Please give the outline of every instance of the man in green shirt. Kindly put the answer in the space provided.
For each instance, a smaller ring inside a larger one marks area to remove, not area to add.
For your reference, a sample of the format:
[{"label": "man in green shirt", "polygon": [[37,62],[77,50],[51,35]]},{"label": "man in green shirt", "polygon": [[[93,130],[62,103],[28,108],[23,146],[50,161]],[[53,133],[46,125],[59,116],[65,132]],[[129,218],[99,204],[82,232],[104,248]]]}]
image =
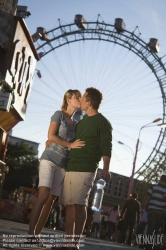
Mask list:
[{"label": "man in green shirt", "polygon": [[[76,139],[78,139],[85,142],[85,146],[81,148],[71,150],[70,157],[67,166],[62,195],[59,202],[66,205],[66,218],[65,222],[66,228],[66,234],[71,236],[75,235],[75,242],[78,243],[81,236],[83,232],[87,214],[87,207],[89,195],[95,179],[99,162],[103,157],[103,168],[100,174],[104,178],[106,182],[110,180],[109,164],[110,162],[112,146],[112,128],[110,123],[103,115],[98,112],[99,107],[102,100],[102,93],[98,90],[94,88],[87,88],[82,98],[81,103],[81,109],[86,111],[87,116],[77,124],[76,131]],[[73,238],[69,237],[71,239]]]}]

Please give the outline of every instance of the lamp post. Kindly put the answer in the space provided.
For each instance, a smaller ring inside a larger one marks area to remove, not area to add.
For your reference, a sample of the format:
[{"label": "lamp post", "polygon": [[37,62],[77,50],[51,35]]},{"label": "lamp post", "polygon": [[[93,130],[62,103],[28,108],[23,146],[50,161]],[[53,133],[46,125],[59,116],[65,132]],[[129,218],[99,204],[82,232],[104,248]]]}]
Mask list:
[{"label": "lamp post", "polygon": [[[135,156],[133,150],[127,145],[125,143],[123,143],[124,142],[118,141],[119,144],[123,145],[130,149],[131,152],[131,151],[135,160]],[[128,199],[130,195],[130,191],[128,190],[128,195],[127,196]],[[131,184],[133,186],[133,181],[132,184],[129,183],[129,187],[130,187]],[[133,161],[133,166],[134,166],[134,161]],[[137,149],[138,149],[138,145],[137,145]],[[131,177],[130,177],[130,181],[131,181]],[[132,173],[133,173],[133,170],[132,170]],[[134,175],[133,175],[133,178],[134,178]],[[138,151],[138,150],[137,150]],[[130,189],[130,188],[129,188]]]},{"label": "lamp post", "polygon": [[[145,125],[140,128],[138,137],[136,145],[135,154],[133,154],[134,156],[133,164],[132,173],[131,175],[129,184],[128,197],[129,198],[131,193],[132,193],[133,186],[134,180],[134,176],[136,163],[138,150],[140,138],[140,134],[143,128],[148,127],[152,127],[149,125],[153,123],[161,123],[157,124],[157,125],[161,127],[166,127],[166,123],[162,123],[159,122],[163,121],[161,120],[163,119],[160,118],[156,119],[152,122],[149,123]],[[121,142],[117,142],[119,143],[128,147],[127,145]]]}]

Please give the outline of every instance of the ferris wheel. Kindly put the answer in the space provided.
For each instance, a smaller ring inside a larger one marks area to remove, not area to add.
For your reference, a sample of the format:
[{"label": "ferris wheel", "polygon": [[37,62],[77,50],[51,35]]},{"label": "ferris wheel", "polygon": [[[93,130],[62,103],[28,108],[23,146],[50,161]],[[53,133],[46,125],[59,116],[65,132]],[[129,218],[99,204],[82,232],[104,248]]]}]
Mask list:
[{"label": "ferris wheel", "polygon": [[[111,101],[116,102],[115,97],[117,97],[117,102],[121,103],[121,111],[123,111],[123,107],[128,107],[126,114],[131,118],[133,122],[131,127],[136,125],[136,121],[139,117],[144,117],[150,115],[143,111],[148,107],[148,104],[151,103],[149,110],[153,109],[154,102],[148,97],[148,93],[154,88],[153,96],[157,92],[158,99],[160,103],[158,107],[162,116],[162,122],[165,123],[166,91],[166,56],[160,57],[157,54],[160,48],[159,41],[152,37],[147,43],[141,38],[141,34],[137,25],[132,31],[127,30],[125,23],[122,18],[116,18],[114,24],[107,23],[103,21],[99,14],[96,21],[86,21],[82,15],[76,15],[73,23],[65,24],[59,19],[57,27],[48,31],[42,27],[38,27],[36,32],[32,37],[37,51],[41,59],[51,52],[59,67],[62,75],[64,84],[60,84],[56,78],[56,92],[59,93],[60,88],[66,91],[67,81],[70,74],[70,83],[72,88],[76,88],[86,87],[85,81],[93,82],[94,75],[104,80],[103,87],[105,94],[107,109],[103,110],[106,115],[112,120],[112,113],[118,116],[117,124],[123,120],[124,116],[123,112],[115,111],[111,107]],[[151,175],[164,170],[165,161],[166,145],[165,129],[160,128],[156,134],[155,138],[152,142],[151,148],[139,168],[135,173],[136,178],[143,176],[145,180]],[[65,47],[66,58],[61,65],[58,55],[58,51]],[[147,76],[153,78],[151,86],[144,84]],[[126,90],[130,87],[127,86],[128,82],[133,85],[130,94]],[[96,87],[101,87],[100,82],[103,80],[95,80]],[[73,59],[73,51],[78,50],[77,57]],[[132,70],[134,67],[139,69],[134,76]],[[89,62],[92,60],[91,66],[85,64],[84,58]],[[141,106],[141,102],[143,104],[141,114],[139,113],[138,106]],[[105,42],[104,47],[100,51],[99,46]],[[143,95],[147,99],[147,103],[142,101]],[[85,48],[85,43],[88,43],[89,49]],[[132,54],[132,59],[128,60],[127,57]],[[70,68],[70,73],[67,73],[66,67]],[[121,64],[123,59],[125,62],[125,67]],[[94,45],[94,41],[98,41],[98,45]],[[74,70],[78,71],[74,77]],[[127,121],[123,126],[128,126]],[[114,54],[114,60],[110,59]],[[68,60],[68,66],[64,63]],[[121,83],[117,80],[121,77]],[[100,59],[97,58],[98,54],[100,54]],[[40,72],[37,69],[37,72],[40,76]],[[79,84],[75,84],[78,82],[79,77]],[[146,65],[146,72],[144,69]],[[77,46],[73,44],[79,44]],[[87,54],[85,55],[85,49]],[[137,116],[137,110],[139,114]],[[98,59],[98,64],[96,63]],[[81,40],[82,44],[80,45]]]}]

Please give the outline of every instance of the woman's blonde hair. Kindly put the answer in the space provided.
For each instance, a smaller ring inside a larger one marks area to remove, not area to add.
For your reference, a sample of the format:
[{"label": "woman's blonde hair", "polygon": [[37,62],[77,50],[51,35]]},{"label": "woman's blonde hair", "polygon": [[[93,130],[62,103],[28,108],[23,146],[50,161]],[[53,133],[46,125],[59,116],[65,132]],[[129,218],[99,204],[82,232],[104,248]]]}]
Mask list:
[{"label": "woman's blonde hair", "polygon": [[67,110],[68,102],[67,104],[67,99],[73,98],[72,97],[73,95],[77,97],[76,98],[82,97],[81,96],[81,92],[79,90],[75,90],[69,89],[64,95],[64,97],[62,103],[61,109],[62,111]]}]

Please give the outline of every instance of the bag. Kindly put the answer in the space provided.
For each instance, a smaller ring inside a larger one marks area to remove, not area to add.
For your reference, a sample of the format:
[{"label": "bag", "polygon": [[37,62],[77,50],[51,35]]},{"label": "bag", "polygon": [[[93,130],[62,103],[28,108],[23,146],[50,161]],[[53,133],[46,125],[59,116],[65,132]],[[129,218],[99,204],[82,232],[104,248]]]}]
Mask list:
[{"label": "bag", "polygon": [[123,226],[123,220],[119,220],[117,224],[117,230],[121,231]]}]

